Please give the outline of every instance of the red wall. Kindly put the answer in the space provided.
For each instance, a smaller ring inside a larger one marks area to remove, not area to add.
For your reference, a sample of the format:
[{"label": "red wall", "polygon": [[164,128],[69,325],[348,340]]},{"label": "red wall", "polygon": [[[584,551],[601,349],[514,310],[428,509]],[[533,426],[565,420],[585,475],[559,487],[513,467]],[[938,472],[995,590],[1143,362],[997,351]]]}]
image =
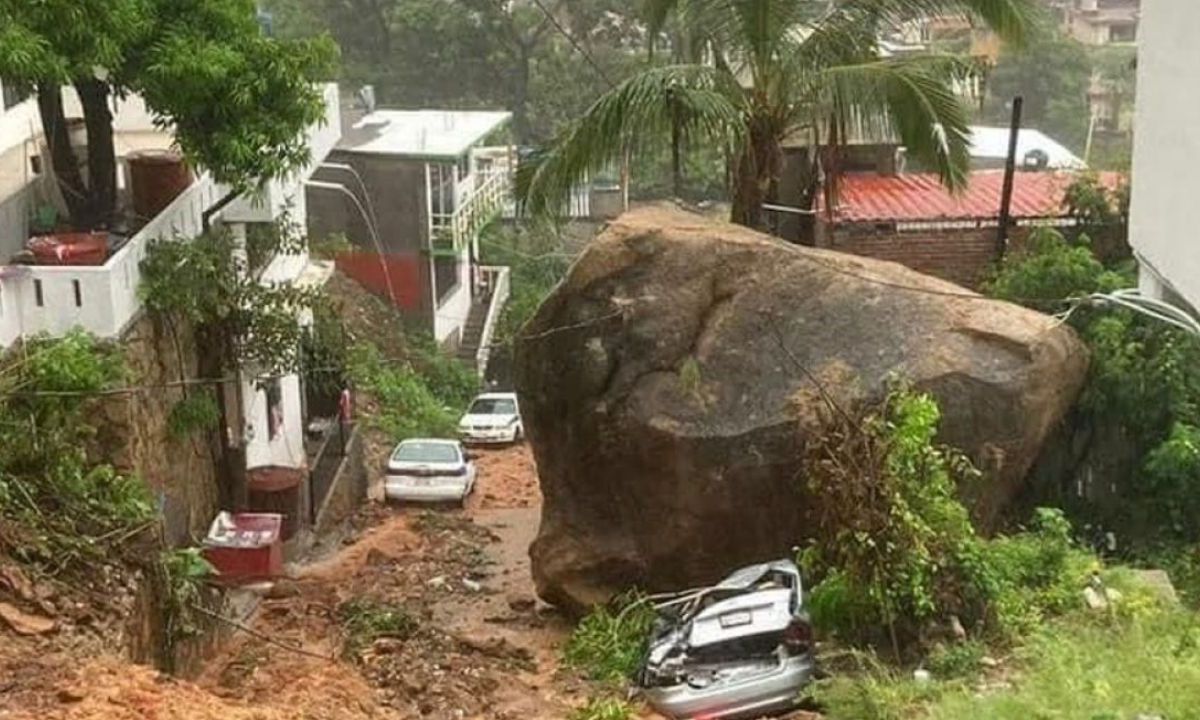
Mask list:
[{"label": "red wall", "polygon": [[[421,283],[421,257],[412,255],[381,255],[371,252],[350,251],[338,253],[336,257],[337,268],[380,297],[389,298],[387,276],[390,276],[393,295],[391,299],[395,306],[408,311],[419,311],[422,307],[422,296],[430,291]],[[384,270],[386,264],[387,277]]]}]

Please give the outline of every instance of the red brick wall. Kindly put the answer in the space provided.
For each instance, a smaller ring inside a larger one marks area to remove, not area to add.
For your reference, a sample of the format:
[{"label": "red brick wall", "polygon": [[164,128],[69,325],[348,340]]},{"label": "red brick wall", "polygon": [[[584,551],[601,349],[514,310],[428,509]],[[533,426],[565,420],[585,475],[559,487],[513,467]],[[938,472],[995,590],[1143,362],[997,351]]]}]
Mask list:
[{"label": "red brick wall", "polygon": [[[818,232],[818,246],[849,253],[900,263],[920,272],[944,279],[976,290],[987,277],[998,258],[995,228],[905,232],[859,225],[841,225],[831,230],[821,223]],[[1015,240],[1026,233],[1026,229],[1018,228],[1014,230]]]}]

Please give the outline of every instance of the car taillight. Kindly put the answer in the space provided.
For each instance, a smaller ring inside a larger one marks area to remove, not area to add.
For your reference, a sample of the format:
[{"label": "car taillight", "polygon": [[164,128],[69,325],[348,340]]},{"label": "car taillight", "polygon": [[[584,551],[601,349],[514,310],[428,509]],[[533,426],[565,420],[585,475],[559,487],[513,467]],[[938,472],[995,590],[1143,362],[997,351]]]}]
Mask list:
[{"label": "car taillight", "polygon": [[790,649],[797,652],[806,652],[811,648],[813,640],[813,631],[810,623],[805,620],[798,619],[792,621],[784,631],[784,644]]}]

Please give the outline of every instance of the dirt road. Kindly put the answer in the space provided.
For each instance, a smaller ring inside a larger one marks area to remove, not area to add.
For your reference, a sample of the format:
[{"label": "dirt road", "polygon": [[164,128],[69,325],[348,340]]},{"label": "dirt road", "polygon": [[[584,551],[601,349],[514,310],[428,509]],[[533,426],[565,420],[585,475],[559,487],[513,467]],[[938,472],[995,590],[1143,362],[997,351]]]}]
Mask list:
[{"label": "dirt road", "polygon": [[[553,611],[534,600],[526,548],[536,532],[540,502],[533,462],[526,446],[482,452],[478,491],[466,509],[415,509],[369,504],[355,519],[346,537],[318,560],[293,569],[293,577],[276,584],[249,622],[259,637],[240,632],[195,682],[173,680],[110,655],[61,663],[40,680],[41,696],[35,707],[0,709],[0,718],[142,719],[169,720],[220,718],[224,720],[301,718],[344,720],[405,718],[561,720],[585,700],[587,687],[558,669],[559,648],[569,628]],[[347,609],[349,601],[401,609],[412,625],[403,638],[386,636],[348,653]],[[305,655],[264,641],[262,637],[303,650]]]}]

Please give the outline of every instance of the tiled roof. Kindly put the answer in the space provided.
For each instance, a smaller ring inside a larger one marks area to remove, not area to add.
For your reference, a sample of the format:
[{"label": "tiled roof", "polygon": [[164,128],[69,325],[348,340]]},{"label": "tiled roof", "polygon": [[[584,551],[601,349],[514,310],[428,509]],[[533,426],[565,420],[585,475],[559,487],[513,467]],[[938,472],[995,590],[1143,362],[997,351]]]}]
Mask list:
[{"label": "tiled roof", "polygon": [[[972,171],[967,189],[960,196],[953,196],[941,185],[936,174],[919,173],[888,176],[872,173],[848,173],[841,179],[839,202],[834,213],[834,221],[842,222],[902,221],[907,222],[981,219],[998,217],[1004,174],[1002,170]],[[1014,177],[1011,215],[1014,219],[1059,217],[1065,214],[1062,203],[1065,190],[1078,175],[1070,173],[1040,172],[1017,172]],[[1120,180],[1116,173],[1101,173],[1102,183],[1114,188]],[[818,206],[823,215],[825,208],[823,196],[818,199]]]}]

